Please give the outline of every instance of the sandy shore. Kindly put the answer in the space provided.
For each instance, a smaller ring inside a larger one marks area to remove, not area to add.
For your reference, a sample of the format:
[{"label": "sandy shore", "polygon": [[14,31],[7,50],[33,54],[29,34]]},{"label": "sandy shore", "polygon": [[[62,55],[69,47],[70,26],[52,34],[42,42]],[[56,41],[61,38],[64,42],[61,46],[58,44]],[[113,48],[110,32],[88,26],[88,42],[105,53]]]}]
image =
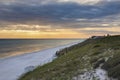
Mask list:
[{"label": "sandy shore", "polygon": [[55,58],[55,52],[63,48],[68,47],[72,45],[79,43],[77,42],[73,43],[67,45],[61,46],[54,48],[48,49],[38,52],[27,54],[17,56],[3,59],[0,59],[0,80],[17,80],[18,77],[24,73],[25,73],[25,69],[30,66],[35,66],[42,65],[51,61]]}]

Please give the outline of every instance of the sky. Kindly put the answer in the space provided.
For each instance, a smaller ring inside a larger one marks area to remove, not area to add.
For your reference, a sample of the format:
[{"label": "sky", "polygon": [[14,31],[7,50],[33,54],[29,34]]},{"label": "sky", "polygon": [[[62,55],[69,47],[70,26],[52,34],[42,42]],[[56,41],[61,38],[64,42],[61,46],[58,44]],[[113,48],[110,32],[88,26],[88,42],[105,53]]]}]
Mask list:
[{"label": "sky", "polygon": [[0,38],[86,38],[95,35],[106,35],[104,34],[119,35],[120,33],[120,0],[0,0]]}]

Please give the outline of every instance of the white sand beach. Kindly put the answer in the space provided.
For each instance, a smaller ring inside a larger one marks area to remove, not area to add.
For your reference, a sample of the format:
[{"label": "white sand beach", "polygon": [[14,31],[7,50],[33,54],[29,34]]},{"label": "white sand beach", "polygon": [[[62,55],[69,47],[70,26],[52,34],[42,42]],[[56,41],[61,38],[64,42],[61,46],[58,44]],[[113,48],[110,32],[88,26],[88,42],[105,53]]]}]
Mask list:
[{"label": "white sand beach", "polygon": [[73,45],[79,43],[77,42],[69,44],[63,46],[55,47],[57,48],[52,48],[40,51],[41,52],[38,52],[27,54],[17,56],[1,59],[0,60],[0,80],[17,80],[17,78],[19,78],[22,74],[26,72],[26,71],[25,69],[30,66],[37,66],[42,65],[51,61],[55,58],[55,52],[63,48]]}]

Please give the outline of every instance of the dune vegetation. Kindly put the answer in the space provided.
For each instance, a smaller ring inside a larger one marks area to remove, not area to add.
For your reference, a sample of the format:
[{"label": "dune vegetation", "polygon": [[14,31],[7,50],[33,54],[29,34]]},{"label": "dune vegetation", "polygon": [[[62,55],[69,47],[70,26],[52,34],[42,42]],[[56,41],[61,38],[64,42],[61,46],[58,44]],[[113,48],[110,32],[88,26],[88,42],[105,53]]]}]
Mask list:
[{"label": "dune vegetation", "polygon": [[[108,77],[111,77],[120,80],[120,45],[120,36],[118,35],[114,35],[116,36],[107,36],[90,38],[81,43],[77,44],[67,48],[61,50],[57,52],[56,53],[57,58],[55,59],[51,62],[42,66],[40,66],[35,69],[34,70],[27,73],[21,76],[18,80],[81,80],[76,76],[84,74],[87,71],[96,70],[94,69],[100,68],[104,70],[108,73]],[[94,76],[90,75],[92,76],[92,80],[100,80]],[[88,80],[90,80],[89,78]]]}]

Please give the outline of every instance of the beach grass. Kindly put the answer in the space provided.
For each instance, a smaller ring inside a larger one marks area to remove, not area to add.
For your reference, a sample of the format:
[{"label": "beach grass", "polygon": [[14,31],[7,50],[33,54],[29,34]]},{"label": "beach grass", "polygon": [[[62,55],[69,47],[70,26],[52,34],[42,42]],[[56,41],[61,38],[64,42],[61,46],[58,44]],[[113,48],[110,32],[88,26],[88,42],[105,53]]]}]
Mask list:
[{"label": "beach grass", "polygon": [[73,80],[73,76],[74,77],[83,73],[83,69],[84,71],[85,69],[89,71],[89,70],[94,69],[100,66],[100,64],[103,64],[102,69],[104,69],[108,72],[108,76],[111,77],[120,79],[119,75],[120,75],[120,41],[120,36],[118,35],[116,36],[108,36],[101,38],[94,39],[90,38],[81,43],[74,45],[70,47],[64,49],[56,53],[56,56],[59,57],[53,60],[53,61],[42,66],[37,67],[36,69],[21,76],[18,80]]}]

